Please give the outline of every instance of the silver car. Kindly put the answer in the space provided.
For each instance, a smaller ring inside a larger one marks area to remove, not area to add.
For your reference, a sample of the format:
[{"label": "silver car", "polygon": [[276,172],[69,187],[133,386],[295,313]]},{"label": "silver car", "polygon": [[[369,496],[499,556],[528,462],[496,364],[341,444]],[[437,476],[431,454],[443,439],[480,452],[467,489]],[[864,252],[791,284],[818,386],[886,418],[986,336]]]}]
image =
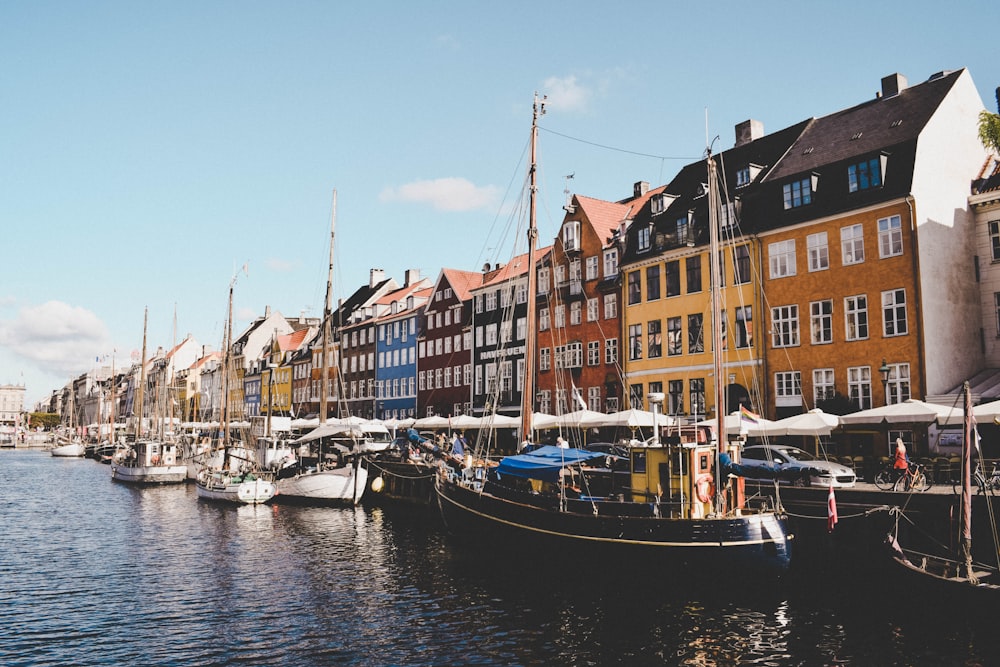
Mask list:
[{"label": "silver car", "polygon": [[856,475],[852,469],[837,462],[820,459],[805,451],[796,447],[782,444],[752,445],[744,447],[741,458],[741,465],[744,477],[748,479],[771,480],[777,478],[779,482],[783,482],[822,487],[854,487],[856,480]]}]

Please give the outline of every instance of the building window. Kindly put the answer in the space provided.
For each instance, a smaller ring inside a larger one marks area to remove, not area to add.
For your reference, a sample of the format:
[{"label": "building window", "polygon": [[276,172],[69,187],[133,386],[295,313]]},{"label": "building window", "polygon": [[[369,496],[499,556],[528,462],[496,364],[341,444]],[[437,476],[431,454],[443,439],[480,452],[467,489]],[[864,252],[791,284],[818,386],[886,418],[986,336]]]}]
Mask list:
[{"label": "building window", "polygon": [[555,266],[555,270],[554,272],[556,287],[563,286],[566,282],[566,267],[560,264]]},{"label": "building window", "polygon": [[810,204],[812,191],[811,184],[811,179],[809,177],[783,185],[783,189],[784,209],[786,210]]},{"label": "building window", "polygon": [[498,339],[498,328],[497,323],[486,324],[485,331],[485,342],[486,346],[496,346]]},{"label": "building window", "polygon": [[497,292],[494,290],[486,293],[485,298],[485,307],[486,311],[492,311],[496,310],[497,306]]},{"label": "building window", "polygon": [[618,339],[616,338],[605,339],[605,364],[611,365],[613,364],[617,364],[618,358]]},{"label": "building window", "polygon": [[565,304],[560,304],[555,307],[554,327],[559,328],[565,328]]},{"label": "building window", "polygon": [[988,227],[991,246],[991,258],[994,263],[1000,261],[1000,220],[988,221]]},{"label": "building window", "polygon": [[825,300],[810,303],[811,330],[811,344],[824,344],[832,342],[832,300]]},{"label": "building window", "polygon": [[996,336],[1000,339],[1000,292],[995,292],[994,295],[995,312],[996,330]]},{"label": "building window", "polygon": [[611,248],[604,251],[603,256],[603,262],[604,278],[606,279],[615,277],[618,273],[618,252],[617,248]]},{"label": "building window", "polygon": [[654,265],[646,268],[646,279],[647,301],[659,300],[661,294],[660,269],[659,265]]},{"label": "building window", "polygon": [[617,318],[617,293],[610,293],[605,295],[604,296],[604,319],[613,319]]},{"label": "building window", "polygon": [[813,404],[817,405],[820,401],[829,400],[833,398],[835,394],[834,369],[815,369],[813,372]]},{"label": "building window", "polygon": [[550,326],[550,310],[546,307],[539,310],[539,330],[544,331],[549,330]]},{"label": "building window", "polygon": [[685,259],[687,284],[687,293],[694,293],[702,291],[701,268],[701,255],[696,255]]},{"label": "building window", "polygon": [[734,284],[745,284],[750,282],[751,278],[751,268],[749,250],[749,246],[744,244],[734,248]]},{"label": "building window", "polygon": [[586,257],[586,280],[593,280],[598,278],[598,257],[596,256]]},{"label": "building window", "polygon": [[[527,330],[527,317],[519,317],[516,321],[516,339],[523,342],[526,338]],[[456,352],[460,351],[459,344],[459,338],[456,334],[455,339],[455,350]]]},{"label": "building window", "polygon": [[569,251],[573,251],[580,250],[580,221],[569,221],[563,225],[563,242],[564,250]]},{"label": "building window", "polygon": [[751,179],[750,178],[750,166],[743,166],[737,170],[736,177],[736,187],[741,187],[749,184]]},{"label": "building window", "polygon": [[704,353],[703,322],[703,315],[700,313],[688,315],[688,354]]},{"label": "building window", "polygon": [[588,409],[596,412],[601,410],[601,389],[598,385],[597,387],[588,387]]},{"label": "building window", "polygon": [[684,393],[682,380],[669,380],[668,383],[667,403],[668,414],[677,415],[684,413]]},{"label": "building window", "polygon": [[795,250],[795,239],[772,243],[768,245],[769,255],[770,279],[796,275]]},{"label": "building window", "polygon": [[588,355],[587,366],[596,366],[600,365],[600,343],[599,339],[594,341],[587,341]]},{"label": "building window", "polygon": [[848,166],[849,188],[849,192],[855,192],[880,186],[882,184],[881,171],[881,160],[877,157],[855,164]]},{"label": "building window", "polygon": [[691,409],[694,415],[706,415],[705,394],[705,380],[702,378],[695,378],[689,381]]},{"label": "building window", "polygon": [[882,292],[883,328],[883,336],[889,336],[906,335],[907,331],[906,301],[904,288]]},{"label": "building window", "polygon": [[635,409],[643,409],[643,385],[640,383],[629,385],[629,394],[630,408]]},{"label": "building window", "polygon": [[542,294],[547,294],[550,290],[550,271],[548,267],[544,267],[539,269],[538,268],[537,283],[537,293]]},{"label": "building window", "polygon": [[680,293],[680,266],[679,261],[671,261],[666,263],[665,267],[666,287],[666,297],[678,296]]},{"label": "building window", "polygon": [[661,321],[657,319],[647,322],[647,336],[648,358],[658,358],[662,356],[662,338]]},{"label": "building window", "polygon": [[879,249],[880,258],[884,258],[901,255],[903,254],[901,219],[899,215],[895,215],[890,217],[878,219]]},{"label": "building window", "polygon": [[849,265],[864,262],[864,251],[863,228],[861,224],[857,224],[850,226],[841,228],[842,261],[844,265]]},{"label": "building window", "polygon": [[871,370],[869,366],[861,367],[848,367],[848,383],[849,397],[857,405],[860,410],[870,409],[872,405],[871,382]]},{"label": "building window", "polygon": [[581,260],[579,258],[575,258],[569,262],[569,277],[571,281],[581,282],[582,278]]},{"label": "building window", "polygon": [[648,225],[643,225],[638,229],[637,236],[637,251],[641,252],[649,250],[650,246],[650,239],[651,227]]},{"label": "building window", "polygon": [[801,373],[798,371],[775,372],[775,377],[776,405],[780,407],[787,407],[801,405]]},{"label": "building window", "polygon": [[667,318],[667,354],[670,356],[676,356],[682,354],[683,350],[682,331],[682,326],[681,317],[675,317]]},{"label": "building window", "polygon": [[798,310],[797,304],[772,308],[772,344],[775,348],[799,345]]},{"label": "building window", "polygon": [[551,367],[551,349],[547,347],[539,348],[539,369],[542,371],[548,371]]},{"label": "building window", "polygon": [[865,295],[858,295],[845,298],[846,340],[850,341],[868,339],[867,303],[867,299]]},{"label": "building window", "polygon": [[629,326],[629,360],[637,360],[642,359],[642,324],[633,324]]},{"label": "building window", "polygon": [[539,392],[538,405],[538,410],[543,413],[549,413],[551,410],[551,394],[550,390],[542,390]]},{"label": "building window", "polygon": [[582,321],[582,302],[578,301],[573,301],[570,306],[570,325],[579,325]]},{"label": "building window", "polygon": [[748,348],[752,346],[753,329],[752,318],[752,306],[745,306],[743,307],[737,307],[735,312],[736,316],[737,337],[736,348]]},{"label": "building window", "polygon": [[587,298],[587,321],[591,322],[599,320],[599,310],[598,299],[597,297]]},{"label": "building window", "polygon": [[892,404],[901,403],[911,398],[910,387],[910,367],[908,363],[900,363],[896,364],[889,364],[889,369],[888,380],[886,386],[887,393],[886,400],[887,404]]},{"label": "building window", "polygon": [[628,273],[627,283],[628,291],[628,302],[630,306],[641,302],[641,276],[640,271],[636,270]]},{"label": "building window", "polygon": [[807,246],[809,271],[814,271],[825,270],[829,268],[829,258],[827,236],[827,232],[822,232],[813,234],[807,236]]}]

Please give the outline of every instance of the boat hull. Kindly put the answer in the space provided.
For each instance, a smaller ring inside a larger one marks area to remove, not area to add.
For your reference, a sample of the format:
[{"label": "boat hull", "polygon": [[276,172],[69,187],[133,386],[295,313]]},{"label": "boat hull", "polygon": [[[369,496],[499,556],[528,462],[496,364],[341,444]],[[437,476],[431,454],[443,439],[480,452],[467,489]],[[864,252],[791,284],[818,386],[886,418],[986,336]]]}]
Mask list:
[{"label": "boat hull", "polygon": [[86,449],[85,445],[81,443],[72,443],[56,447],[55,447],[50,450],[50,455],[57,457],[80,457],[84,456]]},{"label": "boat hull", "polygon": [[361,499],[368,483],[368,471],[364,467],[349,466],[340,468],[300,473],[294,476],[277,480],[275,500],[281,502],[294,502],[312,504],[357,504]]},{"label": "boat hull", "polygon": [[237,504],[262,504],[272,499],[276,492],[275,482],[255,476],[251,479],[241,478],[235,478],[206,471],[200,474],[196,482],[197,495],[199,499]]},{"label": "boat hull", "polygon": [[112,462],[112,478],[116,481],[133,484],[171,484],[185,482],[187,475],[187,468],[183,465],[166,465],[130,466]]},{"label": "boat hull", "polygon": [[748,571],[780,573],[788,569],[791,561],[791,537],[785,515],[770,512],[752,513],[742,516],[693,519],[635,515],[650,509],[649,504],[608,501],[586,504],[597,508],[597,512],[573,512],[538,506],[493,495],[441,476],[436,483],[437,499],[443,519],[451,533],[472,536],[502,544],[522,544],[524,539],[546,542],[548,547],[575,554],[584,549],[606,551],[617,556],[627,555],[653,559],[658,564],[719,568],[735,573]]}]

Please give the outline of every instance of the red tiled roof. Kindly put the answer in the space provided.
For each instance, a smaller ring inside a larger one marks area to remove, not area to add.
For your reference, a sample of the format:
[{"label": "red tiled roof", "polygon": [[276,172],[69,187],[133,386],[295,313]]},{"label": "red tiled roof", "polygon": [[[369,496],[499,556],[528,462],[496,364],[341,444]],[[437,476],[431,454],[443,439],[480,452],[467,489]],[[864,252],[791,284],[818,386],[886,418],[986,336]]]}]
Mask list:
[{"label": "red tiled roof", "polygon": [[305,328],[286,335],[279,335],[276,340],[280,351],[283,352],[295,351],[299,349],[310,332],[310,328]]},{"label": "red tiled roof", "polygon": [[465,271],[456,269],[444,268],[442,272],[447,280],[449,285],[453,290],[457,298],[461,301],[467,301],[470,297],[470,290],[483,284],[483,273],[472,271]]},{"label": "red tiled roof", "polygon": [[[487,273],[481,286],[493,285],[502,283],[527,273],[527,252],[516,256],[494,273]],[[545,258],[551,251],[554,246],[548,246],[535,251],[535,262],[539,261]]]}]

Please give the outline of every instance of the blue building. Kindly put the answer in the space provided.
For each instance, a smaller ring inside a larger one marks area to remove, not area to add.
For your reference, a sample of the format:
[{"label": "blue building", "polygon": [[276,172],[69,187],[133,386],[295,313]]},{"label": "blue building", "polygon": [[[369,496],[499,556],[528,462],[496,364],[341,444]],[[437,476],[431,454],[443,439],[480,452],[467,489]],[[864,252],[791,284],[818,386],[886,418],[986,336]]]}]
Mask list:
[{"label": "blue building", "polygon": [[433,290],[428,280],[422,280],[384,296],[383,300],[388,307],[388,313],[376,320],[376,419],[399,419],[417,416],[417,336],[419,328],[421,308],[427,301]]}]

